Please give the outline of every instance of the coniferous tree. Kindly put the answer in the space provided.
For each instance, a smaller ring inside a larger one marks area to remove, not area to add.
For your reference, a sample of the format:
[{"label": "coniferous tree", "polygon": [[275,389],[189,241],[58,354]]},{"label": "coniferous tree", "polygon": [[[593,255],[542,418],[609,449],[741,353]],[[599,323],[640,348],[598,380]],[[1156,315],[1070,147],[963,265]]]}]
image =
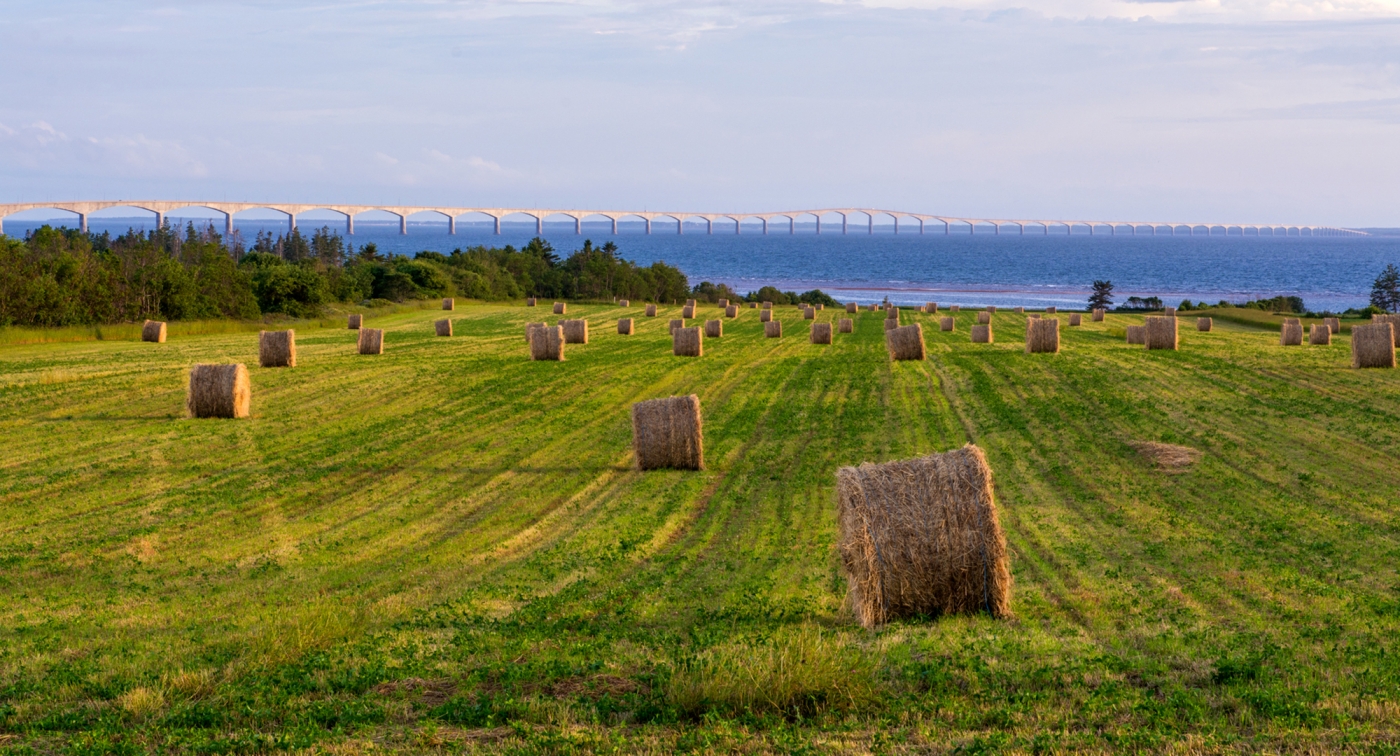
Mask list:
[{"label": "coniferous tree", "polygon": [[1113,304],[1113,284],[1108,280],[1095,280],[1092,284],[1092,293],[1089,298],[1088,302],[1090,309],[1109,309]]},{"label": "coniferous tree", "polygon": [[1371,305],[1388,313],[1394,313],[1400,310],[1400,270],[1393,264],[1388,264],[1373,283],[1370,298]]}]

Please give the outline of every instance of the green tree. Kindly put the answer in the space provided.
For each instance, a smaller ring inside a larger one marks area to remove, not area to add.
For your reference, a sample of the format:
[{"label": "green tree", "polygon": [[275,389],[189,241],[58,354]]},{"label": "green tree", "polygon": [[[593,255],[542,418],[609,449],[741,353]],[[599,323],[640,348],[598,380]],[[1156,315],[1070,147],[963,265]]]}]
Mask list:
[{"label": "green tree", "polygon": [[1090,309],[1107,309],[1113,306],[1113,294],[1114,286],[1110,280],[1095,280],[1092,284],[1092,292],[1089,298],[1088,303]]},{"label": "green tree", "polygon": [[1370,304],[1386,313],[1394,313],[1400,310],[1400,270],[1393,264],[1389,264],[1373,282],[1370,297]]}]

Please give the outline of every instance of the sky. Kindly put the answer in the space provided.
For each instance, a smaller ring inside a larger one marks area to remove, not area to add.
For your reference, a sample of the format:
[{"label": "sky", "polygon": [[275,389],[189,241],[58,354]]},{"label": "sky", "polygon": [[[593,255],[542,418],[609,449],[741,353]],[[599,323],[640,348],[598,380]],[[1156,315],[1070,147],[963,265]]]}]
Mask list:
[{"label": "sky", "polygon": [[962,0],[673,2],[404,0],[400,2],[181,2],[7,0],[0,16],[0,202],[136,198],[367,204],[418,204],[740,212],[853,206],[975,217],[1400,226],[1400,0]]}]

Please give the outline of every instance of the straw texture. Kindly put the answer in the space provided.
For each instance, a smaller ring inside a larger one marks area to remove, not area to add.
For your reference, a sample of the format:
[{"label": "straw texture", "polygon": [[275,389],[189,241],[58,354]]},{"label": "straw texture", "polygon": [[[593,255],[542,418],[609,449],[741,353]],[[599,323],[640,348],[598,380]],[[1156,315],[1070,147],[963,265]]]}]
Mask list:
[{"label": "straw texture", "polygon": [[765,323],[770,322],[772,319],[773,311],[769,309],[765,309],[760,312],[760,322]]},{"label": "straw texture", "polygon": [[673,354],[677,356],[698,357],[703,356],[703,334],[701,328],[697,326],[695,327],[679,328],[672,332],[673,344]]},{"label": "straw texture", "polygon": [[899,327],[899,322],[896,320],[884,319],[883,322],[884,326],[884,330],[887,332]]},{"label": "straw texture", "polygon": [[828,322],[812,323],[809,336],[810,342],[814,344],[824,344],[828,345],[832,343],[832,324]]},{"label": "straw texture", "polygon": [[358,353],[362,355],[378,355],[383,353],[384,346],[383,329],[376,329],[364,328],[359,331],[357,345]]},{"label": "straw texture", "polygon": [[348,316],[348,329],[357,330],[361,328],[363,324],[363,316],[360,314],[353,314]]},{"label": "straw texture", "polygon": [[632,406],[632,419],[637,467],[641,470],[664,469],[704,470],[702,415],[699,398],[693,395],[640,401]]},{"label": "straw texture", "polygon": [[251,390],[248,371],[243,364],[196,364],[190,372],[187,396],[187,411],[192,418],[245,418],[249,416]]},{"label": "straw texture", "polygon": [[1071,313],[1069,316],[1068,325],[1071,327],[1078,327],[1082,325],[1082,313]]},{"label": "straw texture", "polygon": [[782,335],[782,322],[773,320],[764,323],[764,330],[766,338],[780,338]]},{"label": "straw texture", "polygon": [[1141,345],[1146,344],[1146,326],[1140,325],[1130,325],[1126,327],[1126,340],[1128,344]]},{"label": "straw texture", "polygon": [[971,332],[971,343],[984,343],[989,344],[994,343],[994,336],[991,324],[980,324],[972,326]]},{"label": "straw texture", "polygon": [[1341,333],[1341,325],[1339,317],[1330,317],[1324,318],[1324,322],[1329,328],[1332,334],[1336,335]]},{"label": "straw texture", "polygon": [[925,359],[926,354],[921,325],[916,323],[908,326],[896,327],[886,332],[886,343],[891,359],[897,361],[912,360],[916,361]]},{"label": "straw texture", "polygon": [[654,304],[647,304],[645,307],[645,313],[644,313],[646,317],[657,317],[657,306]]},{"label": "straw texture", "polygon": [[167,324],[164,322],[149,320],[145,320],[143,324],[141,338],[143,342],[162,343],[166,342],[167,328]]},{"label": "straw texture", "polygon": [[281,331],[260,331],[259,336],[259,365],[264,368],[283,367],[296,367],[295,331],[290,329]]},{"label": "straw texture", "polygon": [[1146,348],[1150,350],[1178,350],[1178,325],[1176,316],[1148,316],[1145,320],[1145,331],[1144,335]]},{"label": "straw texture", "polygon": [[730,305],[725,308],[725,316],[729,318],[735,318],[739,313],[739,309],[737,305]]},{"label": "straw texture", "polygon": [[1400,314],[1374,314],[1372,317],[1372,323],[1388,323],[1392,325],[1393,335],[1397,340],[1394,346],[1400,347]]},{"label": "straw texture", "polygon": [[451,337],[453,334],[453,325],[451,319],[439,319],[434,322],[436,335],[440,337]]},{"label": "straw texture", "polygon": [[1296,346],[1302,344],[1303,331],[1302,324],[1295,322],[1286,322],[1281,326],[1280,335],[1280,346]]},{"label": "straw texture", "polygon": [[1310,329],[1309,340],[1309,345],[1330,345],[1331,339],[1331,332],[1330,327],[1325,324],[1313,324]]},{"label": "straw texture", "polygon": [[1025,344],[1025,353],[1059,353],[1059,318],[1043,318],[1041,319],[1028,319]]},{"label": "straw texture", "polygon": [[1378,322],[1368,325],[1354,325],[1351,330],[1353,368],[1395,368],[1396,362],[1394,339],[1394,325],[1389,322]]},{"label": "straw texture", "polygon": [[565,343],[572,344],[587,344],[589,336],[587,319],[570,319],[560,321],[559,325],[563,330]]},{"label": "straw texture", "polygon": [[566,314],[566,303],[558,302],[553,303],[553,314],[559,315]]},{"label": "straw texture", "polygon": [[564,361],[564,346],[565,342],[563,328],[559,326],[550,326],[541,324],[531,330],[529,339],[531,359],[539,361]]},{"label": "straw texture", "polygon": [[892,306],[886,306],[886,318],[892,320],[898,320],[899,316],[899,311],[898,307]]},{"label": "straw texture", "polygon": [[945,316],[940,319],[940,331],[950,332],[954,330],[955,324],[955,319],[950,316]]},{"label": "straw texture", "polygon": [[1197,317],[1197,330],[1201,332],[1210,332],[1213,328],[1213,318],[1209,317]]},{"label": "straw texture", "polygon": [[857,303],[852,302],[845,305],[845,311],[849,314],[853,314],[857,313],[859,308]]},{"label": "straw texture", "polygon": [[1103,322],[1105,314],[1105,308],[1094,308],[1091,313],[1091,322]]},{"label": "straw texture", "polygon": [[455,311],[455,299],[451,298],[444,298],[442,301],[442,309],[446,311]]},{"label": "straw texture", "polygon": [[723,336],[723,321],[718,319],[706,320],[704,330],[705,337],[710,338],[719,338]]},{"label": "straw texture", "polygon": [[630,300],[624,299],[620,299],[617,303],[619,307],[625,308],[630,307]]},{"label": "straw texture", "polygon": [[843,318],[839,320],[838,329],[840,333],[853,333],[853,320],[848,318]]},{"label": "straw texture", "polygon": [[540,322],[531,322],[526,324],[525,329],[525,339],[528,344],[531,341],[532,329],[537,328],[542,328],[546,326],[546,323]]},{"label": "straw texture", "polygon": [[989,324],[991,321],[991,313],[983,311],[976,314],[977,324]]},{"label": "straw texture", "polygon": [[526,307],[533,307],[537,306],[537,299],[533,297],[529,297],[526,301]]},{"label": "straw texture", "polygon": [[695,318],[695,311],[696,309],[694,305],[685,305],[682,310],[682,319],[691,319]]},{"label": "straw texture", "polygon": [[620,318],[617,323],[617,332],[621,335],[629,335],[633,334],[634,326],[633,318]]}]

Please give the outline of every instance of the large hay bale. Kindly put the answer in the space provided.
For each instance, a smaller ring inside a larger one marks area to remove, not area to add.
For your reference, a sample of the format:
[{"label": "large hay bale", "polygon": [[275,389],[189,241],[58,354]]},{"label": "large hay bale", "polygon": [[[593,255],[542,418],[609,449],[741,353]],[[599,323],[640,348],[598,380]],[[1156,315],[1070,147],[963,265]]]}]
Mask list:
[{"label": "large hay bale", "polygon": [[451,337],[453,334],[453,325],[451,319],[441,319],[434,322],[436,335],[440,337]]},{"label": "large hay bale", "polygon": [[706,338],[721,338],[723,335],[723,321],[718,319],[705,321],[704,334]]},{"label": "large hay bale", "polygon": [[971,343],[984,343],[989,344],[994,343],[994,336],[991,324],[980,324],[972,326],[971,333]]},{"label": "large hay bale", "polygon": [[885,331],[889,331],[899,327],[899,322],[896,320],[884,319],[883,322]]},{"label": "large hay bale", "polygon": [[167,329],[167,324],[161,321],[145,320],[142,327],[141,338],[142,342],[163,343],[166,341]]},{"label": "large hay bale", "polygon": [[1126,343],[1134,345],[1141,345],[1145,344],[1146,336],[1146,326],[1142,325],[1130,325],[1126,327]]},{"label": "large hay bale", "polygon": [[815,316],[816,312],[815,308],[808,307],[804,312],[804,319],[809,320],[815,320]]},{"label": "large hay bale", "polygon": [[886,331],[886,343],[891,359],[899,361],[908,360],[924,360],[926,354],[921,325],[916,323],[907,326],[897,327]]},{"label": "large hay bale", "polygon": [[442,309],[446,311],[455,311],[455,299],[451,298],[444,298],[442,301]]},{"label": "large hay bale", "polygon": [[360,355],[376,355],[383,354],[384,342],[383,333],[383,329],[375,329],[363,328],[358,332],[357,348]]},{"label": "large hay bale", "polygon": [[624,299],[620,299],[617,303],[619,307],[625,308],[630,307],[630,300]]},{"label": "large hay bale", "polygon": [[1082,325],[1082,313],[1071,313],[1069,316],[1069,320],[1068,325],[1071,327],[1078,327]]},{"label": "large hay bale", "polygon": [[897,618],[983,612],[996,617],[1010,617],[1011,577],[1006,546],[993,493],[992,474],[981,449],[970,444],[960,449],[915,459],[839,468],[837,475],[839,550],[848,585],[851,605],[861,625],[871,629]]},{"label": "large hay bale", "polygon": [[940,331],[950,332],[954,330],[955,324],[955,319],[950,316],[945,316],[940,319]]},{"label": "large hay bale", "polygon": [[694,305],[685,305],[682,310],[682,319],[691,319],[695,318],[695,311],[696,309]]},{"label": "large hay bale", "polygon": [[1296,346],[1302,344],[1303,329],[1301,323],[1290,323],[1286,322],[1281,326],[1280,335],[1280,346]]},{"label": "large hay bale", "polygon": [[772,321],[773,311],[769,309],[765,309],[760,312],[760,322],[765,323]]},{"label": "large hay bale", "polygon": [[857,303],[851,302],[845,305],[845,311],[849,314],[854,314],[858,312],[859,307]]},{"label": "large hay bale", "polygon": [[936,302],[927,302],[924,307],[925,314],[938,314],[938,306]]},{"label": "large hay bale", "polygon": [[260,331],[259,338],[259,363],[263,368],[282,367],[296,367],[295,331],[290,329],[281,331]]},{"label": "large hay bale", "polygon": [[1059,318],[1043,318],[1027,320],[1025,347],[1026,353],[1059,353]]},{"label": "large hay bale", "polygon": [[952,313],[956,313],[960,312],[960,305],[953,305],[948,309]]},{"label": "large hay bale", "polygon": [[550,326],[541,324],[530,331],[530,348],[531,360],[544,361],[564,361],[564,329],[560,326]]},{"label": "large hay bale", "polygon": [[1104,322],[1105,312],[1106,312],[1105,308],[1094,308],[1091,313],[1091,320],[1094,322]]},{"label": "large hay bale", "polygon": [[701,328],[697,326],[695,327],[679,328],[672,332],[673,344],[673,355],[678,356],[698,357],[703,356],[703,334]]},{"label": "large hay bale", "polygon": [[764,330],[766,338],[780,338],[782,335],[782,325],[781,321],[771,320],[764,323]]},{"label": "large hay bale", "polygon": [[1374,314],[1372,317],[1372,323],[1388,323],[1392,325],[1393,334],[1397,340],[1395,346],[1400,347],[1400,314]]},{"label": "large hay bale", "polygon": [[683,319],[669,319],[668,332],[674,334],[675,331],[686,326]]},{"label": "large hay bale", "polygon": [[353,314],[348,316],[348,321],[347,328],[353,330],[357,330],[361,328],[363,324],[363,315],[359,314]]},{"label": "large hay bale", "polygon": [[190,372],[187,396],[187,411],[192,418],[244,418],[249,416],[251,390],[248,372],[243,364],[196,364]]},{"label": "large hay bale", "polygon": [[560,321],[559,325],[563,330],[565,343],[574,344],[587,344],[589,335],[588,330],[588,324],[586,319],[570,319]]},{"label": "large hay bale", "polygon": [[1176,316],[1149,316],[1145,318],[1144,330],[1145,347],[1150,350],[1178,350],[1178,325]]},{"label": "large hay bale", "polygon": [[983,311],[976,313],[976,319],[978,324],[989,324],[991,321],[991,313]]},{"label": "large hay bale", "polygon": [[810,342],[814,344],[824,344],[828,345],[832,343],[832,324],[828,322],[814,323],[811,326],[809,337]]},{"label": "large hay bale", "polygon": [[728,305],[725,309],[725,316],[729,318],[735,318],[739,313],[739,309],[737,305]]},{"label": "large hay bale", "polygon": [[840,333],[853,333],[853,319],[843,318],[838,321],[838,329]]},{"label": "large hay bale", "polygon": [[1339,317],[1330,317],[1324,318],[1324,322],[1329,328],[1333,335],[1338,335],[1341,331],[1341,325]]},{"label": "large hay bale", "polygon": [[619,318],[617,325],[617,332],[621,335],[632,335],[634,331],[634,324],[632,318]]},{"label": "large hay bale", "polygon": [[898,307],[892,306],[886,306],[886,319],[894,320],[898,320],[899,316],[899,312]]},{"label": "large hay bale", "polygon": [[526,307],[533,307],[537,306],[537,299],[534,297],[529,297],[526,301]]},{"label": "large hay bale", "polygon": [[1213,328],[1213,318],[1209,317],[1197,317],[1197,330],[1201,332],[1210,332]]},{"label": "large hay bale", "polygon": [[718,299],[717,306],[721,308],[727,308],[729,305],[729,299]]},{"label": "large hay bale", "polygon": [[1046,314],[1057,314],[1057,306],[1048,306],[1044,309]]},{"label": "large hay bale", "polygon": [[1331,332],[1330,327],[1325,324],[1320,323],[1311,325],[1309,337],[1309,345],[1330,345],[1331,339]]},{"label": "large hay bale", "polygon": [[657,306],[654,304],[647,304],[645,307],[645,313],[644,313],[646,317],[657,317]]},{"label": "large hay bale", "polygon": [[555,302],[553,305],[553,314],[559,315],[566,314],[566,303],[560,302]]},{"label": "large hay bale", "polygon": [[770,301],[762,301],[762,309],[767,310],[771,310],[773,307],[773,303]]},{"label": "large hay bale", "polygon": [[542,328],[546,327],[546,323],[540,322],[528,322],[525,327],[525,332],[526,334],[525,339],[528,344],[531,340],[532,335],[532,330],[536,328]]},{"label": "large hay bale", "polygon": [[704,468],[703,449],[702,414],[698,396],[693,395],[641,401],[632,406],[632,419],[634,434],[634,448],[638,470],[665,469],[700,470]]},{"label": "large hay bale", "polygon": [[1351,342],[1354,368],[1396,368],[1396,359],[1394,339],[1395,325],[1389,322],[1383,321],[1365,325],[1354,325],[1351,330]]}]

